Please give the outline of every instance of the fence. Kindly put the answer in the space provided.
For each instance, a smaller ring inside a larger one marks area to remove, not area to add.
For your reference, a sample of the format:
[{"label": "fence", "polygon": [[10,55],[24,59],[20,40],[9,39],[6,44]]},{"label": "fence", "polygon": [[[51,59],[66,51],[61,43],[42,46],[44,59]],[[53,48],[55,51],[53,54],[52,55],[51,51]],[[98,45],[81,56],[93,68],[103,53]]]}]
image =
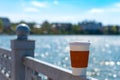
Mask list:
[{"label": "fence", "polygon": [[45,62],[35,59],[34,56],[35,41],[33,40],[28,40],[27,38],[29,31],[28,27],[25,26],[27,25],[19,25],[18,29],[17,27],[17,32],[18,38],[14,40],[11,40],[11,51],[4,49],[0,48],[0,80],[42,80],[41,76],[39,75],[42,74],[43,74],[47,76],[48,77],[47,80],[94,80],[91,78],[88,79],[85,77],[76,76],[72,75],[71,71],[61,68]]}]

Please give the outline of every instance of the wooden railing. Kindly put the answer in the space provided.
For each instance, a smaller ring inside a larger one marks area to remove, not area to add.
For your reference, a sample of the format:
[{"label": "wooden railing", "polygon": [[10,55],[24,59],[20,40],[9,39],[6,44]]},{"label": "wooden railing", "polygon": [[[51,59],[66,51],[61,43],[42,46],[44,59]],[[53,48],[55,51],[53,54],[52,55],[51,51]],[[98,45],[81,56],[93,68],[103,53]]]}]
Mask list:
[{"label": "wooden railing", "polygon": [[[14,40],[11,40],[11,51],[4,49],[0,48],[0,80],[44,80],[42,79],[40,74],[42,74],[46,76],[47,76],[47,80],[96,80],[91,78],[88,79],[87,77],[77,76],[72,75],[71,71],[61,68],[45,62],[39,60],[34,58],[35,41],[33,40],[28,40],[27,38],[26,31],[24,31],[24,28],[26,28],[26,26],[22,25],[20,25],[20,27],[22,26],[22,29],[17,28],[18,32],[17,31],[18,38]],[[20,31],[21,29],[22,31],[22,32]]]}]

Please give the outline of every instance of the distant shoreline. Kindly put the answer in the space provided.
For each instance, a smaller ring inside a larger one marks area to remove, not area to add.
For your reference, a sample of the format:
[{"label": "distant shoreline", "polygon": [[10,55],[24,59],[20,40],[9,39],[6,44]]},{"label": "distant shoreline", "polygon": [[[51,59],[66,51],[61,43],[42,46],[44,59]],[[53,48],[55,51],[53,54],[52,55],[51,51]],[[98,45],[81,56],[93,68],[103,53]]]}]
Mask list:
[{"label": "distant shoreline", "polygon": [[[120,36],[120,34],[31,34],[28,36]],[[0,34],[0,36],[18,36],[15,34]]]}]

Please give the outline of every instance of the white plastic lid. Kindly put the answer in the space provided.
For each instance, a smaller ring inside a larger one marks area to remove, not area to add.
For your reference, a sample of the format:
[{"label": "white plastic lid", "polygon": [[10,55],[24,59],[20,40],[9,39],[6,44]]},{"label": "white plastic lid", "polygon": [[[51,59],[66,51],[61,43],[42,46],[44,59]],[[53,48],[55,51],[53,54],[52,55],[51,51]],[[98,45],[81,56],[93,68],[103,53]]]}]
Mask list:
[{"label": "white plastic lid", "polygon": [[73,51],[88,51],[89,50],[90,42],[71,42],[70,45],[70,50]]}]

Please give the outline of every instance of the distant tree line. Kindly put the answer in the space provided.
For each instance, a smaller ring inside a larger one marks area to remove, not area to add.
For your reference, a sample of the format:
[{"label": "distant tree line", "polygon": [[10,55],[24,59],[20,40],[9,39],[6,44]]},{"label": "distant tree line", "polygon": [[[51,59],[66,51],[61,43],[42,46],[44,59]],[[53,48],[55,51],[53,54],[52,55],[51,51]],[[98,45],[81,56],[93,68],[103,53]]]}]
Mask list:
[{"label": "distant tree line", "polygon": [[34,22],[27,22],[23,21],[16,23],[11,23],[11,26],[9,30],[7,31],[4,30],[3,24],[1,20],[0,21],[0,34],[15,34],[16,30],[16,26],[21,23],[25,23],[26,24],[30,27],[31,31],[31,34],[46,35],[85,35],[83,34],[88,35],[90,34],[95,35],[116,35],[120,34],[120,26],[116,25],[103,26],[100,28],[96,30],[86,30],[82,29],[82,27],[80,25],[76,24],[68,25],[71,27],[66,27],[66,25],[58,27],[53,25],[53,23],[49,23],[48,21],[44,21],[41,25],[36,25],[36,23]]}]

